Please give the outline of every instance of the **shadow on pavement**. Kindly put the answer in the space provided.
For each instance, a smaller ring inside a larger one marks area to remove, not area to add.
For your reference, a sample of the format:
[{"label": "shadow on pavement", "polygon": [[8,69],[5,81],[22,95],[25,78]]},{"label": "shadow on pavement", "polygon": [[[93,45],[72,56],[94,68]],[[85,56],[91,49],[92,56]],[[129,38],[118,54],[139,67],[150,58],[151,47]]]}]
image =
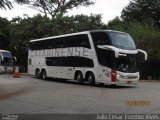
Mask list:
[{"label": "shadow on pavement", "polygon": [[[136,88],[138,87],[133,85],[131,86],[122,86],[110,85],[106,85],[102,83],[97,83],[93,86],[91,86],[86,82],[85,82],[81,85],[80,85],[74,80],[59,79],[55,78],[48,78],[45,80],[44,81],[52,82],[63,83],[65,83],[72,84],[80,86],[84,86],[97,87],[105,88],[116,89],[127,89]],[[35,77],[33,77],[39,80],[41,80],[43,79],[39,79]]]}]

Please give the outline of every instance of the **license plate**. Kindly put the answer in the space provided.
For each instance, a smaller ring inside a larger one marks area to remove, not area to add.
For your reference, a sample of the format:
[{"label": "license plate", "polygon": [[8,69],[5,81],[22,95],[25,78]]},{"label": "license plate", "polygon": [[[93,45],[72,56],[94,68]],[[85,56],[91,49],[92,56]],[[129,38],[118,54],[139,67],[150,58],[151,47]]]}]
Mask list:
[{"label": "license plate", "polygon": [[133,82],[131,81],[127,81],[127,84],[131,84]]}]

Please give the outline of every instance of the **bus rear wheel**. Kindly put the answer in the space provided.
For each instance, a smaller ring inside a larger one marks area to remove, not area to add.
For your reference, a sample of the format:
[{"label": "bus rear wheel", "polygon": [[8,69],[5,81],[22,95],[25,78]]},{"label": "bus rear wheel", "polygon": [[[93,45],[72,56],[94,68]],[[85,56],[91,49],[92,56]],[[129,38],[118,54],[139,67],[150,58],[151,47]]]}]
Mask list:
[{"label": "bus rear wheel", "polygon": [[95,84],[95,77],[93,73],[91,71],[89,74],[88,72],[87,81],[88,81],[90,86],[94,86]]},{"label": "bus rear wheel", "polygon": [[84,81],[83,80],[83,76],[81,72],[78,72],[76,76],[76,79],[79,85],[82,85]]},{"label": "bus rear wheel", "polygon": [[41,73],[39,69],[37,69],[36,72],[36,76],[39,80],[41,77]]},{"label": "bus rear wheel", "polygon": [[42,74],[41,72],[42,76],[42,79],[45,80],[47,79],[47,75],[46,70],[42,70]]}]

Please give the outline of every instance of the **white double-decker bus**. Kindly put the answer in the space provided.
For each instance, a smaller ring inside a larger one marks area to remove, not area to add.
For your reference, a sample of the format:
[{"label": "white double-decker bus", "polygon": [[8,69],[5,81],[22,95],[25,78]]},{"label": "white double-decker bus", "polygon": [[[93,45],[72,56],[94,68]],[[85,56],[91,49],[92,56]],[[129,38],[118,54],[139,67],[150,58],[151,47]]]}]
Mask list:
[{"label": "white double-decker bus", "polygon": [[93,85],[96,83],[103,83],[107,84],[116,85],[133,84],[138,83],[140,77],[138,68],[137,63],[137,56],[139,51],[144,54],[146,61],[147,59],[147,53],[144,51],[136,48],[134,41],[128,33],[110,30],[95,30],[93,31],[88,31],[70,34],[57,36],[33,40],[30,41],[30,46],[28,60],[28,73],[35,75],[39,78],[45,79],[48,77],[77,80],[78,83],[81,84],[86,81],[91,85]]},{"label": "white double-decker bus", "polygon": [[13,59],[12,55],[10,51],[2,50],[0,50],[0,73],[13,72]]}]

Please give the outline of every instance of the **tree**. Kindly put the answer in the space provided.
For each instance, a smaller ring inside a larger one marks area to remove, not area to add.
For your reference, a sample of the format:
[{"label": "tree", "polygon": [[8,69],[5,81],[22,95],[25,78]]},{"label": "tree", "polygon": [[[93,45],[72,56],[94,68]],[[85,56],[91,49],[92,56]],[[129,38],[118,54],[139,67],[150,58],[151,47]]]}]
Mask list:
[{"label": "tree", "polygon": [[146,22],[140,24],[139,22],[129,22],[123,21],[117,18],[114,19],[108,23],[108,28],[120,31],[124,31],[125,32],[130,33],[130,34],[134,40],[136,44],[137,48],[142,49],[146,51],[148,55],[148,59],[146,62],[142,61],[140,61],[141,57],[143,58],[144,57],[139,54],[141,56],[138,56],[138,65],[140,69],[140,73],[141,79],[148,79],[148,76],[152,76],[152,78],[157,79],[158,79],[158,74],[160,77],[160,52],[158,52],[158,50],[160,47],[160,30],[155,27],[154,24],[149,24]]},{"label": "tree", "polygon": [[131,1],[130,1],[129,5],[123,9],[121,16],[124,21],[137,21],[141,23],[142,23],[147,20],[147,21],[151,21],[153,20],[155,25],[160,27],[160,1],[158,0],[133,0]]},{"label": "tree", "polygon": [[108,25],[109,29],[123,31],[124,30],[124,26],[123,28],[124,25],[124,22],[120,20],[120,18],[119,17],[115,17],[114,19],[108,22]]},{"label": "tree", "polygon": [[13,8],[12,3],[8,0],[0,0],[0,7],[1,9],[5,9],[9,8],[9,9]]},{"label": "tree", "polygon": [[102,16],[100,15],[93,15],[91,14],[90,16],[81,14],[82,15],[70,16],[72,17],[66,16],[57,16],[56,19],[54,19],[52,20],[54,24],[53,30],[53,34],[57,35],[58,34],[66,34],[76,32],[86,31],[88,30],[101,29],[106,28],[106,26],[102,21]]},{"label": "tree", "polygon": [[9,36],[10,32],[10,27],[9,29],[10,22],[5,18],[1,18],[0,16],[0,49],[8,49],[6,48],[10,42],[10,34]]},{"label": "tree", "polygon": [[21,4],[25,4],[30,6],[30,7],[39,11],[40,12],[45,14],[45,16],[49,15],[53,18],[58,15],[62,15],[67,12],[67,10],[77,7],[82,6],[88,6],[92,4],[93,4],[95,3],[91,0],[16,0],[17,2],[17,3]]}]

